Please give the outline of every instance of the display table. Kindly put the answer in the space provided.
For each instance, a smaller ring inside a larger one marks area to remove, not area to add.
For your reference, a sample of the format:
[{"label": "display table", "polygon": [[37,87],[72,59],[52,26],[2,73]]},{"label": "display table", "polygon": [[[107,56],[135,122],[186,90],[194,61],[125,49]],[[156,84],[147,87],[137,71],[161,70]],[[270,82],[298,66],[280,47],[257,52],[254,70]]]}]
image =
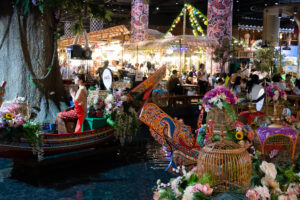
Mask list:
[{"label": "display table", "polygon": [[101,128],[105,126],[108,126],[107,121],[107,119],[105,118],[85,118],[83,125],[83,126],[82,130],[84,131],[97,129]]}]

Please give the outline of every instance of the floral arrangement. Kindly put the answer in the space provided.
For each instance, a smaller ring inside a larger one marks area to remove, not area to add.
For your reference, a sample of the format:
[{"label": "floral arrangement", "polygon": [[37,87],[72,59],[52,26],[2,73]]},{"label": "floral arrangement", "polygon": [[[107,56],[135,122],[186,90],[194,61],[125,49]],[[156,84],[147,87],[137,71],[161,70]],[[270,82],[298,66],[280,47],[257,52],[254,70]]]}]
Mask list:
[{"label": "floral arrangement", "polygon": [[22,126],[25,122],[25,119],[19,114],[15,114],[15,112],[14,112],[17,107],[16,104],[12,104],[11,107],[7,107],[2,109],[0,109],[0,138],[4,141],[8,142],[12,142],[13,140],[17,140],[19,141],[21,137],[22,127]]},{"label": "floral arrangement", "polygon": [[284,100],[288,99],[287,98],[287,96],[285,92],[280,90],[280,88],[276,85],[271,85],[267,87],[266,90],[267,96],[272,98],[274,101],[278,101],[279,99],[279,97]]},{"label": "floral arrangement", "polygon": [[116,137],[120,139],[121,144],[124,144],[127,135],[129,140],[133,139],[132,138],[132,134],[136,134],[138,127],[137,118],[138,120],[138,114],[136,113],[134,104],[129,99],[126,94],[120,89],[118,90],[115,90],[111,92],[112,93],[108,95],[104,101],[105,106],[104,110],[104,114],[107,119],[107,122],[116,129]]},{"label": "floral arrangement", "polygon": [[224,103],[231,104],[236,104],[238,100],[236,96],[229,90],[225,88],[221,87],[212,90],[206,93],[203,99],[203,101],[205,104],[205,108],[206,112],[208,112],[210,108],[217,107],[220,109],[221,109],[224,107]]},{"label": "floral arrangement", "polygon": [[225,139],[235,142],[239,144],[243,147],[245,148],[249,148],[252,144],[252,142],[254,138],[254,132],[252,128],[248,125],[244,125],[244,124],[238,121],[236,121],[234,127],[236,129],[230,130],[226,129],[226,135]]},{"label": "floral arrangement", "polygon": [[[252,176],[251,180],[252,184],[251,188],[246,191],[245,195],[251,200],[264,200],[268,199],[289,200],[297,200],[300,194],[299,172],[299,168],[300,158],[296,160],[294,165],[292,166],[288,164],[282,167],[277,166],[272,163],[269,163],[265,161],[261,162],[261,158],[258,157],[262,155],[258,152],[253,158],[253,169]],[[298,173],[297,175],[296,170]]]},{"label": "floral arrangement", "polygon": [[216,107],[220,109],[226,108],[225,109],[230,116],[234,119],[235,119],[235,115],[232,109],[229,105],[236,104],[237,104],[238,100],[238,98],[229,90],[225,88],[221,87],[218,88],[214,89],[206,93],[203,99],[204,107],[206,112],[209,112],[209,110],[215,107]]},{"label": "floral arrangement", "polygon": [[[163,200],[161,199],[170,200],[176,199],[193,200],[202,200],[209,199],[213,192],[213,188],[209,187],[212,183],[211,178],[209,174],[205,174],[199,178],[196,173],[196,166],[190,172],[186,172],[184,165],[181,169],[183,175],[176,178],[171,179],[169,183],[165,184],[158,180],[157,182],[157,186],[154,190],[154,194],[153,199],[156,200]],[[175,171],[179,174],[180,167],[178,167]]]}]

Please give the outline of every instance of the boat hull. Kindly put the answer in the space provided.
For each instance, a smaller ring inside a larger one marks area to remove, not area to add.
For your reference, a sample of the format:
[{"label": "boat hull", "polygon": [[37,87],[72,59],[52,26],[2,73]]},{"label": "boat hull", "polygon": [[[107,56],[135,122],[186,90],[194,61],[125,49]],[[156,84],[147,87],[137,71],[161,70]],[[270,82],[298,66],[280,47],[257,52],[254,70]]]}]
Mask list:
[{"label": "boat hull", "polygon": [[[61,154],[69,152],[79,151],[81,150],[99,146],[114,139],[114,130],[111,126],[107,126],[99,129],[76,133],[62,134],[44,134],[42,137],[43,144],[42,145],[43,155],[48,156],[57,154]],[[25,139],[21,139],[21,141],[17,142],[6,143],[0,141],[0,157],[9,158],[16,158],[33,157],[32,148],[29,141]]]}]

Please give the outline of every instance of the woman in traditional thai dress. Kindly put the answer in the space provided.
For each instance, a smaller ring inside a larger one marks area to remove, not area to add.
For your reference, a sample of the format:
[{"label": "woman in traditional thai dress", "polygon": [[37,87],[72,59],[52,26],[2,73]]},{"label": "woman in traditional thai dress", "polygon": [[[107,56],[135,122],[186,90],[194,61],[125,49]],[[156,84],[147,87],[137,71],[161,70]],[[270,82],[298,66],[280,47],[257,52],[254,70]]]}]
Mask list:
[{"label": "woman in traditional thai dress", "polygon": [[67,133],[67,130],[65,122],[72,121],[77,121],[75,132],[80,132],[83,124],[83,122],[87,114],[87,92],[86,88],[84,84],[84,75],[80,74],[77,74],[74,80],[75,84],[79,86],[79,88],[77,92],[75,92],[72,88],[70,91],[75,107],[74,109],[68,110],[68,109],[64,111],[59,113],[56,118],[58,127],[58,133]]}]

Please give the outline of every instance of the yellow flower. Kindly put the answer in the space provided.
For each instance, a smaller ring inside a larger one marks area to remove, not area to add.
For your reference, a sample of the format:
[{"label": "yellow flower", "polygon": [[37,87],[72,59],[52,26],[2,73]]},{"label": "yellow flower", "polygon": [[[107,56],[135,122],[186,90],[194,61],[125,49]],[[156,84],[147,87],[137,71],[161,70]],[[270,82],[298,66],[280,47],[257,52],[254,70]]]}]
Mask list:
[{"label": "yellow flower", "polygon": [[5,116],[6,119],[10,119],[9,120],[14,118],[14,115],[11,113],[6,113]]},{"label": "yellow flower", "polygon": [[252,129],[256,129],[258,126],[258,124],[256,122],[252,121],[250,125]]},{"label": "yellow flower", "polygon": [[239,131],[235,134],[235,138],[238,140],[242,140],[244,137],[243,132]]}]

